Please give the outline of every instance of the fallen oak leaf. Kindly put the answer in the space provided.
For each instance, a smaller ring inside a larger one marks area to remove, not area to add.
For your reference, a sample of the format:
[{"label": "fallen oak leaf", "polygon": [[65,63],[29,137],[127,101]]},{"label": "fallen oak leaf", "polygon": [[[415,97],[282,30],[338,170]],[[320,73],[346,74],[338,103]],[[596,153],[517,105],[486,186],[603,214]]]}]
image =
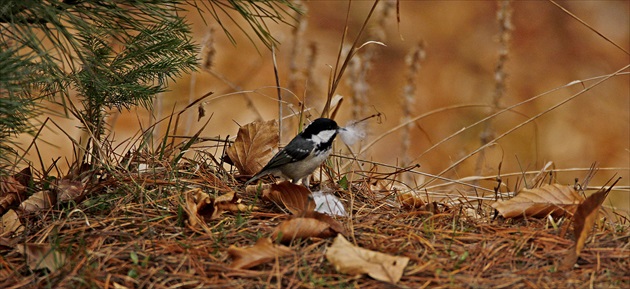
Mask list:
[{"label": "fallen oak leaf", "polygon": [[550,214],[555,217],[558,217],[573,213],[578,205],[585,199],[571,187],[557,184],[552,184],[532,189],[523,189],[515,196],[508,200],[495,202],[491,204],[504,218],[527,217],[545,217]]},{"label": "fallen oak leaf", "polygon": [[608,194],[621,178],[618,178],[608,189],[603,188],[586,198],[577,208],[573,216],[574,235],[576,240],[574,245],[569,249],[567,254],[560,265],[558,269],[562,271],[571,269],[577,260],[585,244],[588,237],[591,233],[596,222],[599,210],[601,207]]},{"label": "fallen oak leaf", "polygon": [[266,190],[263,190],[262,198],[269,200],[278,205],[281,204],[295,216],[301,216],[307,213],[315,210],[316,205],[312,197],[310,190],[303,186],[294,184],[287,181],[285,181],[278,184],[271,184],[270,188]]},{"label": "fallen oak leaf", "polygon": [[24,244],[19,244],[15,249],[21,254],[26,256],[27,263],[30,269],[33,270],[42,269],[46,268],[52,272],[56,271],[64,265],[66,259],[65,255],[52,248],[49,244],[43,244],[28,243]]},{"label": "fallen oak leaf", "polygon": [[332,263],[337,271],[342,273],[354,275],[367,274],[374,279],[395,284],[401,279],[403,272],[409,261],[408,257],[393,256],[369,250],[355,246],[345,239],[342,235],[338,235],[331,246],[327,249],[325,255],[328,261]]},{"label": "fallen oak leaf", "polygon": [[335,236],[339,234],[346,234],[343,225],[328,215],[317,212],[311,212],[303,217],[296,217],[282,222],[272,233],[272,238],[281,242],[286,243],[298,238],[308,238],[312,237],[323,238],[327,238]]},{"label": "fallen oak leaf", "polygon": [[232,269],[247,269],[276,259],[277,258],[292,254],[294,252],[290,248],[279,244],[274,244],[270,238],[262,238],[257,240],[256,244],[254,246],[247,248],[239,248],[233,245],[228,248],[228,253],[234,260],[230,266]]},{"label": "fallen oak leaf", "polygon": [[278,147],[279,138],[278,131],[278,125],[276,119],[264,122],[257,121],[245,125],[239,128],[236,138],[232,146],[227,149],[227,154],[242,175],[253,175],[261,170],[266,163],[273,157],[275,151]]}]

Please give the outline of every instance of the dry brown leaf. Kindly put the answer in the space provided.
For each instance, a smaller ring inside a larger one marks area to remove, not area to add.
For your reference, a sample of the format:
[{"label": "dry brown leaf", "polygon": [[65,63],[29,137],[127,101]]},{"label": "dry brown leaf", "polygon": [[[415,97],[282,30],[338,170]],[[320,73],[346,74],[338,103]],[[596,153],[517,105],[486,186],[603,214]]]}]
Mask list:
[{"label": "dry brown leaf", "polygon": [[227,154],[242,175],[252,175],[259,172],[263,167],[273,156],[278,147],[279,138],[278,133],[278,125],[276,119],[264,122],[255,121],[240,128],[233,145],[227,149]]},{"label": "dry brown leaf", "polygon": [[0,236],[4,237],[5,236],[10,236],[14,234],[14,233],[18,233],[23,232],[24,228],[21,223],[17,214],[14,210],[9,210],[2,216],[1,221],[0,232]]},{"label": "dry brown leaf", "polygon": [[504,218],[527,217],[545,217],[550,214],[555,217],[558,217],[573,213],[578,205],[585,199],[571,187],[557,184],[552,184],[532,189],[523,189],[515,196],[508,200],[495,202],[491,206],[497,210]]},{"label": "dry brown leaf", "polygon": [[222,213],[226,211],[233,212],[242,212],[251,209],[247,206],[241,203],[242,201],[234,191],[232,191],[217,197],[214,201],[214,206],[215,210],[210,217],[210,219],[215,219],[219,217]]},{"label": "dry brown leaf", "polygon": [[0,214],[4,214],[11,206],[19,204],[25,197],[26,187],[16,178],[20,173],[16,176],[12,176],[0,177]]},{"label": "dry brown leaf", "polygon": [[355,246],[349,242],[341,235],[335,238],[333,243],[327,250],[325,254],[328,261],[332,263],[337,271],[342,273],[354,275],[367,274],[374,279],[395,284],[401,279],[404,270],[409,260],[407,257],[393,256],[369,250]]},{"label": "dry brown leaf", "polygon": [[61,203],[71,201],[80,202],[83,197],[83,193],[85,186],[79,181],[75,181],[68,179],[62,179],[58,182],[57,189],[57,200]]},{"label": "dry brown leaf", "polygon": [[184,192],[185,203],[182,207],[188,216],[188,225],[194,228],[203,223],[203,222],[199,214],[199,209],[212,204],[212,200],[210,199],[209,195],[198,188],[197,188]]},{"label": "dry brown leaf", "polygon": [[252,209],[242,204],[241,205],[241,200],[234,191],[229,192],[216,198],[213,198],[202,190],[198,188],[196,188],[183,193],[185,197],[185,204],[181,207],[183,207],[188,216],[188,223],[192,228],[204,222],[201,220],[213,220],[219,218],[223,212],[227,211],[234,212]]},{"label": "dry brown leaf", "polygon": [[294,184],[287,181],[285,181],[278,184],[272,184],[270,188],[263,191],[263,198],[267,199],[279,205],[281,204],[295,216],[301,216],[308,212],[311,212],[315,210],[316,206],[310,190],[303,186]]},{"label": "dry brown leaf", "polygon": [[397,192],[396,196],[398,201],[400,202],[403,207],[403,208],[410,209],[418,208],[423,207],[426,203],[418,193],[414,191],[407,191],[405,192]]},{"label": "dry brown leaf", "polygon": [[246,269],[274,260],[280,257],[292,254],[294,251],[284,245],[274,244],[270,238],[260,238],[253,247],[245,248],[239,248],[233,245],[228,248],[228,253],[234,260],[230,267],[236,269]]},{"label": "dry brown leaf", "polygon": [[303,217],[297,217],[284,221],[276,228],[272,234],[272,239],[278,239],[282,242],[289,242],[297,238],[307,238],[312,237],[323,238],[327,238],[335,236],[340,233],[345,234],[346,233],[343,225],[328,215],[316,212],[310,212]]},{"label": "dry brown leaf", "polygon": [[66,259],[65,255],[52,248],[49,244],[43,244],[27,243],[25,244],[20,244],[15,248],[19,253],[25,255],[30,269],[33,270],[42,269],[46,268],[53,272],[60,268],[64,265]]},{"label": "dry brown leaf", "polygon": [[46,190],[44,191],[40,191],[34,194],[24,201],[19,205],[19,209],[25,212],[34,212],[42,210],[46,210],[49,209],[56,204],[56,194],[50,191]]},{"label": "dry brown leaf", "polygon": [[576,239],[575,245],[569,249],[568,253],[559,268],[561,270],[567,270],[573,267],[579,256],[581,251],[584,247],[587,239],[591,232],[596,222],[599,210],[611,189],[620,180],[618,179],[607,189],[603,188],[586,198],[577,208],[573,216],[574,235]]}]

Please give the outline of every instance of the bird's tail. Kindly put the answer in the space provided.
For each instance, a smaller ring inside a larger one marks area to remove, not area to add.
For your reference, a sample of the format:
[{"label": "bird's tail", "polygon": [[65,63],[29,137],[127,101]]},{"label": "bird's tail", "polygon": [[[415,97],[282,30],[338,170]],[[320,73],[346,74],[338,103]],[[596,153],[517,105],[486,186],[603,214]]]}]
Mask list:
[{"label": "bird's tail", "polygon": [[246,181],[244,185],[246,186],[250,184],[250,183],[259,179],[263,176],[264,176],[263,174],[259,173],[255,175],[247,181]]}]

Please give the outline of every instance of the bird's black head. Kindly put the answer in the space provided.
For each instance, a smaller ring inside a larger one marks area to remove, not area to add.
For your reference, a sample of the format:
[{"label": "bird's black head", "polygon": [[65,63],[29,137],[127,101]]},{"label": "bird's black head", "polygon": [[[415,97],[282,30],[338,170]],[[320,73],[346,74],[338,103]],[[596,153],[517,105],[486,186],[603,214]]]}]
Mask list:
[{"label": "bird's black head", "polygon": [[302,133],[302,136],[307,139],[312,137],[313,135],[317,135],[325,131],[334,131],[333,138],[339,128],[337,124],[334,120],[326,118],[319,118],[315,120],[309,125],[308,125]]}]

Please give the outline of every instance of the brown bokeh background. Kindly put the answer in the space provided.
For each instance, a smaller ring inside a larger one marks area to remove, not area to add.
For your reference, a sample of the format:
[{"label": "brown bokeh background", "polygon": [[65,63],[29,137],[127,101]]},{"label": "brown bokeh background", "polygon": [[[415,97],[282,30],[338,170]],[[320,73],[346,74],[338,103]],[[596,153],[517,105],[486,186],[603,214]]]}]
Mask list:
[{"label": "brown bokeh background", "polygon": [[[411,117],[449,106],[469,104],[491,104],[495,86],[494,74],[499,54],[499,25],[497,21],[497,1],[400,1],[400,24],[396,21],[396,6],[390,4],[387,15],[383,12],[386,2],[375,14],[361,42],[379,39],[386,47],[374,45],[371,49],[376,52],[368,76],[368,103],[364,116],[379,112],[383,114],[381,121],[371,120],[366,143],[399,124],[402,117],[402,97],[408,68],[404,58],[418,42],[425,41],[426,58],[415,80],[417,88]],[[607,204],[626,209],[630,207],[628,188],[630,160],[630,76],[624,74],[613,77],[510,134],[485,151],[481,175],[496,175],[500,165],[502,173],[538,170],[548,161],[553,161],[556,169],[587,168],[596,161],[600,168],[614,168],[600,171],[589,185],[601,185],[615,174],[624,178],[617,186],[625,189],[612,192]],[[544,93],[549,93],[538,99],[492,119],[494,134],[499,135],[596,82],[592,80],[566,87],[569,82],[605,76],[630,64],[630,56],[551,3],[544,1],[517,1],[512,3],[512,30],[508,56],[504,70],[508,75],[506,91],[499,104],[506,107]],[[155,114],[163,116],[210,91],[215,92],[204,104],[207,116],[198,121],[196,107],[183,115],[191,118],[182,123],[179,133],[191,135],[211,116],[209,124],[201,134],[205,137],[235,135],[239,126],[255,120],[277,118],[278,113],[271,53],[258,41],[253,44],[232,25],[226,26],[236,37],[236,45],[232,44],[212,18],[206,15],[207,26],[195,10],[187,15],[193,25],[196,42],[203,43],[210,33],[215,53],[212,59],[212,74],[202,70],[185,76],[170,85],[171,92],[159,96]],[[306,14],[302,18],[303,31],[297,34],[287,25],[269,23],[273,35],[278,39],[277,58],[281,86],[286,87],[290,77],[301,75],[290,73],[290,63],[295,63],[299,72],[311,71],[315,77],[309,80],[298,77],[295,95],[300,99],[307,95],[306,103],[314,117],[318,115],[324,103],[331,67],[335,63],[344,26],[348,3],[344,1],[305,1]],[[492,111],[488,106],[456,109],[433,114],[416,122],[411,131],[411,146],[408,157],[417,161],[422,172],[436,174],[481,145],[480,135],[485,125],[474,126],[427,153],[433,144],[487,116]],[[560,4],[627,51],[630,50],[630,1],[569,1]],[[362,158],[395,165],[406,159],[402,147],[403,132],[398,130],[385,137],[366,152]],[[147,110],[137,109],[112,118],[113,136],[118,143],[130,138],[149,123]],[[52,128],[41,138],[53,144],[40,144],[47,165],[53,157],[73,158],[71,142],[58,129]],[[354,1],[350,11],[347,45],[352,42],[371,6],[370,1]],[[337,120],[342,124],[352,118],[352,85],[348,71],[337,92],[345,97]],[[443,176],[457,178],[478,174],[475,155]],[[587,171],[562,171],[557,174],[559,183],[572,184],[575,177],[583,179]],[[78,138],[80,134],[74,121],[55,117],[70,134]],[[314,65],[307,65],[310,45],[317,45]],[[286,98],[297,110],[298,100],[287,93]],[[255,92],[230,94],[236,90]],[[287,142],[292,135],[284,135],[283,142]],[[257,109],[247,105],[249,99]]]}]

